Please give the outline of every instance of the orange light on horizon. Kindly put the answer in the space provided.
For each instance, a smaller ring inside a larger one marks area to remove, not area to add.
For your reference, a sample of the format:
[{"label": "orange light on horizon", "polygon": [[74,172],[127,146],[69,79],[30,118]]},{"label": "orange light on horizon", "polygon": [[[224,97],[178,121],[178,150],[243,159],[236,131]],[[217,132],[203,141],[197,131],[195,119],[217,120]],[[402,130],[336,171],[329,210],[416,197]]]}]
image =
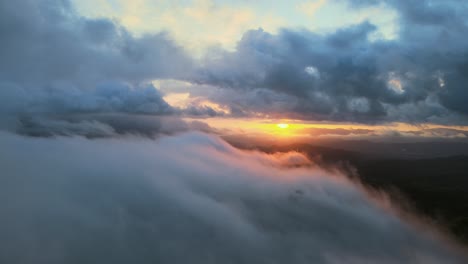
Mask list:
[{"label": "orange light on horizon", "polygon": [[[468,132],[468,126],[450,126],[428,123],[424,124],[392,123],[378,124],[374,125],[354,123],[322,122],[315,122],[303,120],[283,119],[240,118],[229,118],[215,117],[211,118],[200,119],[219,131],[224,135],[233,136],[245,136],[284,141],[299,140],[304,140],[309,141],[312,139],[326,138],[355,139],[369,139],[388,138],[393,130],[404,136],[412,137],[418,132],[420,138],[425,137],[425,138],[438,137],[434,131],[446,129],[465,131]],[[466,133],[461,133],[450,137],[453,138],[467,138]],[[183,118],[188,121],[201,120],[196,118]]]}]

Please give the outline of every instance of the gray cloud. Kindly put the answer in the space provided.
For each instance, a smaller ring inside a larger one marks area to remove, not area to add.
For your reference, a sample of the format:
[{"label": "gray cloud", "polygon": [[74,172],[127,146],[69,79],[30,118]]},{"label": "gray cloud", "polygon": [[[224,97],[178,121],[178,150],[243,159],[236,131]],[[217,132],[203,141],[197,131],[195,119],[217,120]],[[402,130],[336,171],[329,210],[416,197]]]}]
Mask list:
[{"label": "gray cloud", "polygon": [[0,34],[2,38],[0,72],[1,81],[40,86],[59,82],[70,83],[84,89],[91,89],[96,82],[109,80],[131,82],[138,82],[160,78],[168,78],[180,75],[182,71],[189,69],[191,62],[187,55],[164,33],[135,37],[124,28],[110,20],[104,19],[91,20],[79,16],[70,5],[68,1],[39,1],[22,0],[1,3],[1,21]]},{"label": "gray cloud", "polygon": [[355,129],[335,128],[306,128],[301,130],[302,133],[306,133],[313,136],[340,136],[359,135],[372,135],[376,132],[375,131],[370,129]]},{"label": "gray cloud", "polygon": [[102,83],[88,90],[77,87],[73,85],[51,85],[46,88],[37,90],[29,89],[13,84],[0,84],[0,88],[4,96],[1,99],[4,104],[0,109],[5,113],[23,113],[21,114],[48,113],[52,114],[59,113],[63,114],[70,113],[95,113],[118,112],[142,114],[166,114],[172,111],[171,107],[161,98],[161,95],[153,85],[138,86],[134,86],[122,83],[112,82]]},{"label": "gray cloud", "polygon": [[164,116],[142,115],[118,113],[112,113],[110,114],[80,114],[53,116],[45,116],[41,115],[29,116],[29,115],[20,117],[15,124],[7,130],[23,135],[38,137],[73,136],[83,136],[89,138],[115,137],[130,136],[140,136],[150,138],[156,138],[165,135],[170,135],[190,131],[200,131],[212,133],[218,133],[216,129],[201,121],[185,121],[175,116]]},{"label": "gray cloud", "polygon": [[107,19],[90,19],[79,16],[68,1],[39,1],[22,0],[14,2],[6,1],[0,3],[0,57],[0,128],[16,125],[15,116],[43,114],[113,113],[165,115],[176,114],[199,116],[221,116],[227,114],[207,106],[191,106],[183,111],[171,108],[149,82],[156,79],[188,80],[191,89],[213,87],[217,92],[202,95],[231,110],[232,116],[248,116],[262,114],[270,116],[322,120],[365,122],[401,121],[406,122],[432,122],[448,124],[467,124],[466,91],[468,40],[464,37],[468,32],[467,22],[464,14],[468,9],[467,4],[456,1],[349,0],[351,8],[382,3],[398,11],[400,27],[399,37],[393,40],[369,39],[377,28],[368,21],[327,34],[321,34],[299,29],[283,29],[277,34],[271,34],[260,29],[247,31],[239,42],[234,52],[218,49],[211,50],[201,61],[193,59],[165,33],[135,36],[115,21]]},{"label": "gray cloud", "polygon": [[[284,29],[277,34],[271,34],[260,29],[246,32],[234,52],[213,51],[216,55],[209,54],[204,62],[204,66],[191,78],[192,83],[211,84],[220,87],[234,89],[248,97],[248,91],[266,89],[278,94],[291,96],[297,99],[282,109],[283,115],[325,120],[343,120],[363,122],[396,121],[427,122],[442,122],[446,118],[450,123],[466,124],[468,111],[464,99],[468,96],[466,92],[467,39],[468,28],[465,14],[468,9],[467,5],[458,1],[351,1],[354,7],[385,2],[399,13],[400,35],[394,40],[370,39],[369,35],[375,31],[376,27],[368,22],[340,29],[333,33],[321,35],[306,30]],[[414,115],[403,109],[414,108]]]},{"label": "gray cloud", "polygon": [[162,33],[135,37],[116,22],[106,19],[87,19],[76,13],[69,1],[41,1],[21,0],[19,1],[1,1],[0,6],[0,58],[0,127],[6,128],[16,125],[15,118],[27,116],[34,119],[39,114],[43,119],[47,115],[62,115],[88,113],[115,113],[165,115],[174,111],[162,98],[160,93],[149,82],[156,78],[178,78],[191,68],[192,61],[182,48],[176,45],[166,33]]},{"label": "gray cloud", "polygon": [[[158,141],[146,140],[140,138],[87,140],[82,138],[28,138],[0,132],[0,161],[2,168],[0,179],[0,262],[5,263],[188,263],[446,263],[463,263],[464,258],[451,248],[447,242],[425,227],[410,224],[398,218],[387,201],[371,195],[354,183],[339,175],[335,175],[307,164],[307,158],[297,153],[271,155],[237,150],[215,137],[196,133],[163,138]],[[305,167],[287,166],[305,163]]]},{"label": "gray cloud", "polygon": [[[367,36],[376,28],[367,22],[324,36],[305,31],[283,30],[276,36],[260,30],[247,31],[235,52],[215,51],[206,57],[203,66],[195,66],[192,59],[164,33],[136,37],[116,22],[106,19],[87,19],[77,14],[67,0],[19,1],[0,1],[0,128],[24,135],[55,138],[31,138],[0,132],[0,215],[0,263],[155,263],[344,263],[460,263],[464,260],[445,238],[428,228],[399,218],[394,208],[380,196],[375,197],[344,177],[321,170],[299,153],[272,155],[237,150],[215,137],[195,133],[148,140],[159,135],[195,130],[216,132],[205,123],[184,121],[167,115],[181,113],[168,105],[149,80],[167,78],[220,87],[222,91],[208,95],[239,116],[260,112],[320,119],[368,121],[399,118],[399,108],[425,101],[431,93],[441,116],[451,110],[464,114],[464,106],[459,103],[460,88],[451,88],[453,83],[463,80],[463,59],[458,56],[464,45],[453,43],[449,44],[461,65],[452,72],[452,55],[430,67],[413,68],[429,59],[434,46],[426,53],[414,53],[410,42],[369,42]],[[434,115],[431,104],[424,104],[419,121]],[[192,108],[192,114],[210,115],[210,108]],[[388,78],[399,78],[404,88],[402,93],[397,84],[388,85]],[[445,130],[432,132],[452,135],[458,131]],[[79,136],[92,138],[113,137],[105,139],[88,140]],[[426,23],[432,16],[417,19]],[[446,90],[439,89],[442,80]]]}]

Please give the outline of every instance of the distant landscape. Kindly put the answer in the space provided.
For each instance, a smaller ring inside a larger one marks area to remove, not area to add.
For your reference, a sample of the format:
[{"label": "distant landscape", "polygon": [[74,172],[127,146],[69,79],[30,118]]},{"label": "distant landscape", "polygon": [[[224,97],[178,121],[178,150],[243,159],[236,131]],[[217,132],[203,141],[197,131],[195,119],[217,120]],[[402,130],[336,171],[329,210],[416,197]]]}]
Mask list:
[{"label": "distant landscape", "polygon": [[460,241],[468,246],[468,143],[462,142],[430,142],[408,143],[389,143],[361,141],[333,141],[317,142],[312,144],[300,143],[288,145],[255,146],[251,143],[232,139],[230,143],[240,148],[258,150],[270,153],[278,152],[297,151],[305,154],[321,166],[336,169],[337,167],[350,177],[355,177],[366,185],[389,194],[402,209],[412,213],[425,216],[427,221],[452,234]]}]

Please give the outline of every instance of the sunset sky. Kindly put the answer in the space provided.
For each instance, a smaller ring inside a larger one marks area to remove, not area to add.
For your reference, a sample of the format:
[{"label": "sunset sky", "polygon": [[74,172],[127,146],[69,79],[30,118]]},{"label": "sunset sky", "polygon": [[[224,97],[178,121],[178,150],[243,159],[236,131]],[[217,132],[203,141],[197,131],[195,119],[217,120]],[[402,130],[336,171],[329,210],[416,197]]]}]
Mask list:
[{"label": "sunset sky", "polygon": [[81,264],[85,263],[116,264],[250,264],[360,264],[364,263],[453,264],[468,263],[468,174],[468,1],[460,0],[29,0],[0,0],[0,264]]},{"label": "sunset sky", "polygon": [[[60,134],[61,127],[48,121],[59,122],[69,128],[88,121],[108,126],[93,115],[116,114],[170,116],[183,122],[198,120],[217,133],[234,134],[264,133],[306,138],[334,136],[379,139],[429,138],[466,140],[468,132],[467,81],[468,27],[466,17],[468,3],[461,1],[340,0],[282,1],[232,1],[198,0],[192,1],[128,0],[68,0],[64,1],[21,1],[17,3],[2,3],[2,41],[0,71],[2,127],[9,130],[43,130]],[[277,123],[293,123],[289,128],[278,128]],[[88,124],[81,131],[94,128]],[[23,122],[13,121],[17,115]]]}]

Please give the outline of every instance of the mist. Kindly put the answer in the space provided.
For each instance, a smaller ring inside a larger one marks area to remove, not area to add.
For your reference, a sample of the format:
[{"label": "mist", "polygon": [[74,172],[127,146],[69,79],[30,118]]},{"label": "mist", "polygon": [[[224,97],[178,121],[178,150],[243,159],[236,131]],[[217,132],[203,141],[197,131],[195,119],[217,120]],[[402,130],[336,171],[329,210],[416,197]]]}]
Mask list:
[{"label": "mist", "polygon": [[450,239],[426,225],[400,217],[395,206],[383,195],[377,195],[338,172],[325,171],[301,154],[294,152],[270,155],[264,153],[240,150],[231,146],[218,137],[197,132],[191,132],[153,139],[128,135],[110,138],[88,139],[79,136],[42,138],[27,137],[0,131],[0,164],[2,171],[0,178],[0,263],[446,263],[464,263],[465,259]]}]

